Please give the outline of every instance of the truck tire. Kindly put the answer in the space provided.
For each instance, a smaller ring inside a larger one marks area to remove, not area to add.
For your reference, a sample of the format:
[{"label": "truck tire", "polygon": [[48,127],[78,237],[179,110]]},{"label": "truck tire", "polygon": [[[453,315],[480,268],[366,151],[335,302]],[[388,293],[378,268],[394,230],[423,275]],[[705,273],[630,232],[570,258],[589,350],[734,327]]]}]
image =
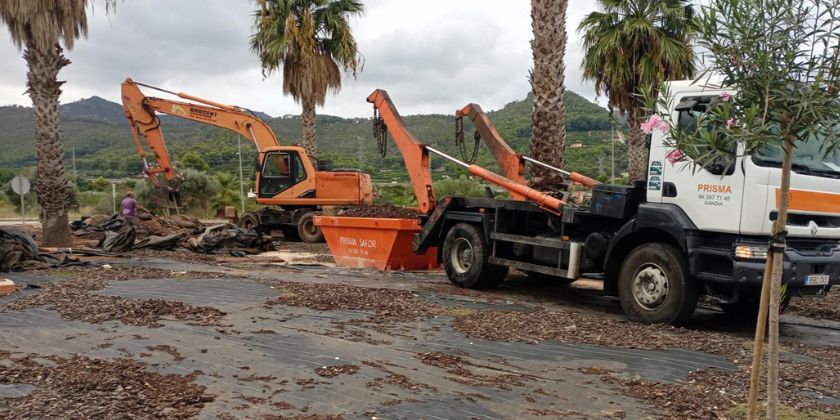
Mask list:
[{"label": "truck tire", "polygon": [[306,212],[299,220],[297,226],[297,232],[299,237],[303,242],[314,243],[324,242],[324,236],[319,226],[314,225],[313,218],[315,214],[314,212]]},{"label": "truck tire", "polygon": [[628,254],[619,272],[618,289],[620,301],[625,313],[631,320],[650,324],[657,323],[678,324],[689,320],[694,312],[699,295],[689,276],[685,259],[679,249],[667,243],[649,243],[638,246]]},{"label": "truck tire", "polygon": [[491,264],[488,261],[490,249],[483,235],[476,226],[466,223],[461,223],[455,225],[449,230],[443,243],[442,254],[443,265],[450,281],[457,286],[474,289],[491,288],[498,286],[507,275],[508,267]]},{"label": "truck tire", "polygon": [[259,231],[260,222],[258,215],[252,212],[246,212],[239,218],[239,222],[238,224],[240,228],[246,229],[250,229]]}]

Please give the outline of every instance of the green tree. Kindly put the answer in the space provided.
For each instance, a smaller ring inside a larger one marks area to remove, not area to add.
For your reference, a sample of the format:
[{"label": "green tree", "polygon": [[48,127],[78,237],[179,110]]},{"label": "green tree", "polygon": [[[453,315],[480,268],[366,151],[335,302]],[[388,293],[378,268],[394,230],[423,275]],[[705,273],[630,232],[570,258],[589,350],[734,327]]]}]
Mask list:
[{"label": "green tree", "polygon": [[[33,122],[35,130],[37,177],[35,191],[42,210],[43,244],[49,246],[69,246],[71,242],[67,210],[71,194],[70,187],[65,176],[63,157],[64,153],[60,128],[58,106],[62,82],[57,79],[59,71],[71,62],[63,55],[63,48],[72,49],[75,40],[87,34],[87,5],[93,3],[88,0],[69,0],[59,1],[37,0],[0,0],[0,22],[8,28],[13,44],[24,51],[23,57],[27,64],[27,92],[34,103]],[[111,10],[115,5],[115,0],[106,0],[106,10]]]},{"label": "green tree", "polygon": [[[700,43],[709,53],[709,73],[721,79],[714,81],[733,90],[706,108],[694,128],[680,127],[667,112],[656,116],[669,123],[669,144],[700,165],[732,160],[734,153],[756,156],[781,170],[779,211],[772,233],[774,240],[767,259],[762,294],[756,333],[748,417],[755,417],[764,332],[769,313],[768,373],[767,378],[768,418],[776,418],[778,398],[778,326],[783,272],[785,240],[790,195],[791,169],[807,176],[827,175],[833,177],[840,175],[833,163],[839,160],[840,89],[840,0],[714,0],[702,10]],[[654,94],[648,94],[647,101],[649,110],[668,104],[653,101]]]},{"label": "green tree", "polygon": [[239,203],[239,182],[238,177],[228,173],[218,173],[215,177],[219,185],[219,189],[213,197],[212,204],[214,209],[220,209],[226,206],[232,206]]},{"label": "green tree", "polygon": [[[565,85],[565,68],[564,59],[567,41],[566,22],[566,12],[569,0],[531,0],[532,29],[534,37],[531,43],[534,67],[529,76],[533,92],[532,134],[530,141],[531,154],[536,159],[560,168],[565,167],[566,121],[566,112],[564,99]],[[531,165],[532,178],[531,183],[537,187],[548,188],[563,182],[561,174],[541,166]]]},{"label": "green tree", "polygon": [[250,39],[251,47],[259,56],[264,74],[269,74],[282,68],[283,74],[283,91],[302,105],[302,122],[303,146],[310,157],[315,158],[317,154],[315,107],[324,104],[328,91],[337,92],[341,89],[341,68],[355,75],[360,66],[358,49],[348,19],[363,14],[363,4],[354,0],[258,0],[260,7],[255,13],[255,30]]},{"label": "green tree", "polygon": [[205,172],[210,169],[207,163],[199,153],[195,151],[188,151],[182,155],[179,163],[182,168],[187,169],[193,169],[199,171]]},{"label": "green tree", "polygon": [[583,32],[583,42],[585,54],[582,66],[584,78],[594,82],[597,94],[605,93],[608,97],[608,106],[619,111],[627,116],[630,133],[628,147],[628,170],[630,183],[646,178],[647,152],[646,138],[639,125],[647,116],[643,101],[637,96],[644,91],[655,91],[662,81],[691,78],[695,71],[694,55],[690,43],[696,31],[695,12],[689,0],[597,0],[599,10],[586,16],[579,26],[579,31]]}]

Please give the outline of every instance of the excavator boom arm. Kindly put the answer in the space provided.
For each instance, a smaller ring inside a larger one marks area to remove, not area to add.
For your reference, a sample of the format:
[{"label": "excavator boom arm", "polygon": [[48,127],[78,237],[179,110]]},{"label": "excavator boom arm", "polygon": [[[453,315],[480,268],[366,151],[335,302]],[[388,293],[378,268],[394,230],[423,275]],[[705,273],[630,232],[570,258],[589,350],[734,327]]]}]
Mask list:
[{"label": "excavator boom arm", "polygon": [[[179,97],[201,103],[187,102],[145,96],[139,88],[140,84],[128,79],[122,85],[121,93],[125,112],[139,153],[144,160],[146,172],[153,177],[161,173],[169,180],[175,179],[176,174],[160,128],[160,122],[156,112],[223,128],[234,131],[255,143],[259,152],[269,147],[280,145],[270,127],[248,111],[240,108],[203,99],[182,93],[169,92]],[[144,136],[158,164],[157,168],[150,168],[146,160],[146,155],[139,136]]]}]

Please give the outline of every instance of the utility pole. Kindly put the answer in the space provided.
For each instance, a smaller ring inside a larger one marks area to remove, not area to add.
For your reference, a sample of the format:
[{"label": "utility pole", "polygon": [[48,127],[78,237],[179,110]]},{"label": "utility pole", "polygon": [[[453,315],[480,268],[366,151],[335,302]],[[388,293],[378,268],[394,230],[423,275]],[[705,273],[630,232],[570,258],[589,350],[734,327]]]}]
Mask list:
[{"label": "utility pole", "polygon": [[612,150],[611,155],[611,174],[610,183],[614,182],[615,178],[615,142],[616,138],[615,133],[616,129],[615,125],[615,121],[612,122],[611,141],[611,146]]},{"label": "utility pole", "polygon": [[239,189],[241,209],[240,212],[240,216],[245,213],[245,209],[244,186],[242,161],[241,144],[241,135],[237,134],[238,146],[238,150],[239,174]]},{"label": "utility pole", "polygon": [[72,159],[73,177],[73,181],[74,185],[78,188],[77,177],[76,162],[75,147],[72,147]]}]

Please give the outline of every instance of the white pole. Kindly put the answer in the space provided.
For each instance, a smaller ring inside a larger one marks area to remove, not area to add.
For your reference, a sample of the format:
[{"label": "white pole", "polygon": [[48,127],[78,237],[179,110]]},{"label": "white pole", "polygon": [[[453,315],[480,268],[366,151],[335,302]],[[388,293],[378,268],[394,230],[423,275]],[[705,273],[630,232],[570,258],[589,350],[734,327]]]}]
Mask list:
[{"label": "white pole", "polygon": [[114,183],[112,183],[112,198],[113,208],[113,212],[115,215],[117,211],[116,208],[116,184]]},{"label": "white pole", "polygon": [[25,202],[24,198],[25,194],[20,194],[21,211],[22,225],[24,225],[26,220],[25,217]]},{"label": "white pole", "polygon": [[243,174],[242,162],[241,141],[241,135],[237,134],[238,146],[239,173],[239,187],[241,210],[240,215],[245,213],[244,185]]},{"label": "white pole", "polygon": [[616,138],[615,133],[615,121],[612,125],[611,138],[611,146],[612,150],[611,157],[611,176],[610,183],[614,182],[615,178],[615,142]]},{"label": "white pole", "polygon": [[78,187],[77,179],[76,158],[75,151],[75,147],[73,147],[72,150],[72,155],[73,175],[73,180],[74,186]]}]

